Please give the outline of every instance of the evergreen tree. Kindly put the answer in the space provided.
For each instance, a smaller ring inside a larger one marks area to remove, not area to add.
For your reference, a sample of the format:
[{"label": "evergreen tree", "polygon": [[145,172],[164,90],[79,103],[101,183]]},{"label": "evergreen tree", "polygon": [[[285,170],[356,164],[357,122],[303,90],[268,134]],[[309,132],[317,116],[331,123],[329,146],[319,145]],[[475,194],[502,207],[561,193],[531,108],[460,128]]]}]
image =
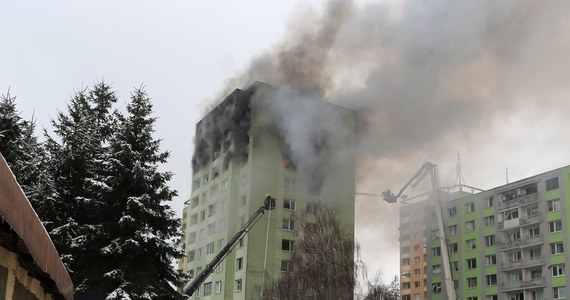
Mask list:
[{"label": "evergreen tree", "polygon": [[46,226],[64,262],[68,268],[77,290],[84,290],[87,286],[90,269],[97,260],[99,250],[95,242],[101,234],[102,211],[105,204],[103,200],[102,187],[107,186],[102,175],[105,170],[109,143],[114,124],[112,105],[117,101],[115,93],[105,82],[96,83],[91,90],[82,90],[77,92],[68,105],[66,113],[59,112],[56,119],[52,121],[55,137],[46,134],[46,147],[50,158],[48,168],[53,180],[44,186],[51,192],[46,193],[53,212],[47,219]]},{"label": "evergreen tree", "polygon": [[[0,96],[0,151],[6,160],[22,189],[36,210],[38,209],[38,198],[40,181],[44,179],[46,174],[42,172],[42,163],[45,158],[44,151],[35,134],[35,124],[34,120],[28,121],[23,120],[17,110],[16,105],[15,96],[11,96],[9,90],[7,93]],[[42,212],[38,211],[38,215],[42,216]]]},{"label": "evergreen tree", "polygon": [[16,106],[15,97],[11,96],[9,90],[7,93],[0,96],[0,151],[8,163],[8,164],[12,166],[14,162],[21,157],[20,142],[24,134],[25,123],[17,110]]},{"label": "evergreen tree", "polygon": [[107,160],[109,164],[107,170],[108,185],[103,230],[108,235],[103,238],[106,242],[100,250],[102,258],[96,267],[99,275],[93,274],[93,285],[102,287],[107,295],[107,299],[186,299],[173,286],[180,286],[183,278],[181,273],[173,269],[171,260],[181,258],[184,254],[176,240],[180,235],[180,221],[167,203],[176,195],[176,191],[170,189],[167,184],[173,173],[158,171],[159,165],[166,162],[170,153],[160,151],[160,140],[153,138],[155,118],[151,117],[152,107],[150,99],[142,89],[137,89],[132,93],[126,116],[118,115],[119,127],[111,142],[111,153]]}]

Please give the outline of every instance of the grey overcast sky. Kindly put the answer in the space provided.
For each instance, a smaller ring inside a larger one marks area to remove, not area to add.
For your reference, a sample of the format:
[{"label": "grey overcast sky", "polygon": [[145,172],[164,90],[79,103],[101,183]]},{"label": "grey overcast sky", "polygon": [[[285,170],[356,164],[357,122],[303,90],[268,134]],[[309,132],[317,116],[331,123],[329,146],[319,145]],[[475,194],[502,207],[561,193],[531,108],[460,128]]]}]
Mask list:
[{"label": "grey overcast sky", "polygon": [[[490,188],[504,184],[506,167],[512,181],[569,164],[570,142],[568,138],[570,98],[570,65],[567,58],[570,48],[569,1],[431,1],[389,1],[356,1],[359,8],[343,16],[325,70],[331,72],[336,87],[325,91],[332,101],[361,111],[366,123],[358,172],[357,189],[362,192],[380,193],[387,188],[398,190],[427,159],[439,163],[443,185],[455,183],[456,154],[461,152],[464,176],[467,184],[483,188]],[[233,77],[248,70],[252,78],[280,85],[279,76],[264,78],[263,71],[251,70],[251,61],[270,52],[284,40],[290,42],[302,28],[320,28],[313,14],[298,14],[311,7],[320,12],[327,1],[260,0],[160,1],[134,0],[112,1],[25,1],[5,0],[0,3],[0,93],[11,90],[25,119],[34,115],[40,126],[49,127],[49,120],[64,108],[74,91],[103,79],[119,92],[120,102],[126,102],[132,88],[144,84],[155,105],[155,115],[159,117],[156,136],[163,139],[162,148],[172,152],[166,169],[176,174],[171,184],[181,194],[172,204],[178,215],[190,193],[192,142],[195,124]],[[381,269],[386,280],[398,273],[397,207],[369,197],[357,197],[356,234],[362,246],[362,253],[371,273]]]}]

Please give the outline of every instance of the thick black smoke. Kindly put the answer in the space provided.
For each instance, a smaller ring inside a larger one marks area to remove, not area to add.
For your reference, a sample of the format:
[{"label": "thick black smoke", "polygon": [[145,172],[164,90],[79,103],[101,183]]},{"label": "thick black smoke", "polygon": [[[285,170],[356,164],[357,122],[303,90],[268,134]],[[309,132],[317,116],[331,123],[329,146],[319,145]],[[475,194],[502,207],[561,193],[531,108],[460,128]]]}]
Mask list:
[{"label": "thick black smoke", "polygon": [[[299,92],[357,110],[359,122],[357,186],[360,190],[380,192],[382,188],[401,186],[426,159],[436,161],[450,160],[453,167],[458,149],[486,149],[486,156],[476,156],[488,162],[489,155],[508,155],[501,151],[510,151],[509,157],[533,147],[531,133],[548,134],[535,129],[534,122],[545,116],[561,117],[559,112],[569,108],[570,90],[570,61],[566,58],[570,50],[570,23],[567,16],[570,12],[570,1],[505,0],[429,1],[411,0],[388,4],[374,3],[357,6],[349,1],[329,0],[319,13],[301,15],[315,17],[302,20],[281,44],[256,58],[243,73],[228,81],[228,87],[245,86],[257,79],[276,85],[285,85]],[[376,233],[374,238],[396,241],[398,233],[394,225],[398,222],[395,206],[382,206],[378,209],[357,203],[357,227],[387,229]],[[397,255],[396,242],[391,242],[384,246]],[[442,177],[450,174],[442,169]],[[289,112],[282,110],[284,117]]]}]

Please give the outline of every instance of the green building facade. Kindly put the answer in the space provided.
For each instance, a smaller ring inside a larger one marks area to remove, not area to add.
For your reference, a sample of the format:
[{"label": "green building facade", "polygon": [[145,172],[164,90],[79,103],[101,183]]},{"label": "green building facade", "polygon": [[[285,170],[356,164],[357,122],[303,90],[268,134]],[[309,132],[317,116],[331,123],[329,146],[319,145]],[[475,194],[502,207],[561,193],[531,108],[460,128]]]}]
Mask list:
[{"label": "green building facade", "polygon": [[[565,265],[570,262],[569,246],[570,228],[567,221],[570,211],[569,193],[570,189],[570,167],[564,167],[488,190],[474,194],[458,193],[446,193],[443,202],[443,211],[452,275],[458,298],[470,300],[482,299],[487,300],[523,300],[566,299],[568,281],[565,270]],[[446,295],[440,246],[434,208],[429,199],[401,207],[401,214],[406,216],[423,206],[424,215],[423,228],[423,240],[415,241],[426,249],[420,264],[425,270],[424,276],[417,278],[403,271],[402,282],[419,282],[423,290],[411,291],[410,285],[402,285],[402,299],[446,299]],[[406,219],[401,217],[401,227],[409,228],[409,224],[402,226]],[[401,264],[401,270],[405,270],[407,261],[403,260]],[[401,230],[400,235],[405,234],[405,230]]]},{"label": "green building facade", "polygon": [[[334,137],[324,134],[325,146],[319,148],[318,159],[322,160],[323,166],[310,174],[323,177],[309,183],[293,151],[287,143],[280,127],[275,124],[281,118],[272,106],[271,101],[291,101],[277,94],[276,88],[260,83],[256,83],[245,90],[236,90],[201,121],[197,124],[191,196],[183,211],[183,242],[187,257],[179,261],[179,268],[194,278],[225,244],[261,206],[267,194],[276,198],[276,209],[266,212],[258,222],[204,282],[190,299],[258,299],[263,285],[291,269],[290,256],[295,245],[296,215],[306,212],[310,213],[320,201],[338,207],[340,221],[346,234],[354,239],[355,113],[348,109],[322,102],[311,102],[312,106],[318,107],[322,113],[329,113],[346,130],[344,135]],[[306,109],[299,108],[298,114],[307,113]],[[342,151],[335,151],[342,144]]]}]

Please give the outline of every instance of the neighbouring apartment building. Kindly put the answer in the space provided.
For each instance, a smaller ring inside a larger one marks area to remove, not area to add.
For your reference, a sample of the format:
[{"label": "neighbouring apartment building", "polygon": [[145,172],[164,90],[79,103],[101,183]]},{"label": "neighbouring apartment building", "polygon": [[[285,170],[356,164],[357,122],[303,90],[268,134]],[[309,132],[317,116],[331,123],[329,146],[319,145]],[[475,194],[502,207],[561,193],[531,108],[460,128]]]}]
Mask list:
[{"label": "neighbouring apartment building", "polygon": [[[566,299],[568,281],[564,265],[570,263],[570,228],[568,224],[570,213],[570,168],[568,166],[477,193],[443,193],[442,208],[446,230],[447,244],[453,280],[458,299],[475,300],[529,300]],[[435,209],[430,199],[426,199],[402,204],[400,211],[401,300],[420,299],[446,299],[441,248],[435,216]]]},{"label": "neighbouring apartment building", "polygon": [[353,239],[354,233],[355,155],[354,151],[356,118],[354,111],[328,103],[305,98],[291,91],[256,82],[244,90],[236,89],[200,121],[196,126],[195,149],[193,160],[192,193],[183,210],[183,245],[187,256],[179,262],[179,268],[194,278],[202,271],[204,267],[259,208],[268,194],[276,199],[276,209],[268,211],[220,264],[193,295],[190,299],[257,299],[264,283],[290,270],[291,266],[289,259],[295,243],[295,215],[304,212],[310,213],[320,201],[338,207],[340,222],[346,234]]}]

